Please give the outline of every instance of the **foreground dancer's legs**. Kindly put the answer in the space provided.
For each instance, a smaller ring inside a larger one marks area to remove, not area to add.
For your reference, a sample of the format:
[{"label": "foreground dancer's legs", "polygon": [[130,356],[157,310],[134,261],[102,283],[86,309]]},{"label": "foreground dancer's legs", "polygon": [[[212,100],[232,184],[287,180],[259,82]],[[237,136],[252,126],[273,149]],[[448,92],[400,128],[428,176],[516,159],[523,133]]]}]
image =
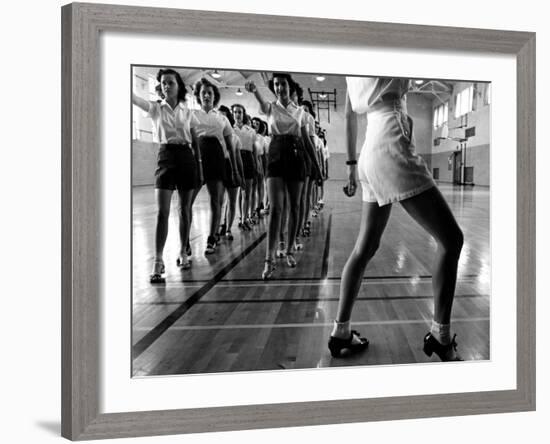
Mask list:
[{"label": "foreground dancer's legs", "polygon": [[391,204],[380,207],[376,203],[363,202],[362,211],[362,217],[358,236],[354,248],[343,268],[338,309],[334,326],[329,343],[329,349],[334,357],[344,356],[345,352],[351,354],[365,349],[368,345],[366,338],[361,338],[358,333],[352,333],[350,320],[354,302],[360,288],[366,266],[377,250],[391,211]]}]

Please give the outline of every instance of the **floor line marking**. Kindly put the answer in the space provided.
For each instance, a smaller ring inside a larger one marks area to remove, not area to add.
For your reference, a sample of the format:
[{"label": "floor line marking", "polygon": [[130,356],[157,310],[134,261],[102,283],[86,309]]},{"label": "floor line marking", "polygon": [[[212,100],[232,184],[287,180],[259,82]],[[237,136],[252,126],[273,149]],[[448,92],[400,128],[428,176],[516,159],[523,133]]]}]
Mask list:
[{"label": "floor line marking", "polygon": [[[432,279],[432,275],[395,275],[393,276],[389,275],[387,276],[364,276],[362,281],[379,280],[388,280],[401,279],[410,281],[411,279],[422,280]],[[338,276],[324,277],[326,278],[318,277],[286,277],[274,278],[270,280],[271,283],[276,282],[279,286],[279,282],[292,281],[318,281],[322,280],[329,281],[340,281],[342,277]],[[228,283],[252,282],[256,282],[260,283],[265,282],[261,279],[251,278],[235,278],[219,281],[223,284]],[[197,280],[191,280],[173,281],[167,283],[184,284],[191,284],[206,283],[210,281],[209,279]],[[468,274],[466,275],[458,276],[458,279],[478,278],[480,274]]]},{"label": "floor line marking", "polygon": [[[339,301],[339,297],[325,297],[323,298],[311,298],[279,299],[275,298],[265,299],[256,299],[252,300],[248,299],[227,299],[205,300],[198,301],[197,304],[213,304],[266,303],[284,303],[288,302],[292,303],[297,302],[334,302]],[[408,300],[429,299],[433,299],[433,295],[411,295],[409,296],[368,297],[357,297],[355,301],[389,301]],[[135,305],[153,306],[172,305],[182,304],[182,301],[164,301],[162,302],[139,302]],[[454,296],[455,299],[478,298],[487,298],[491,295],[485,294],[463,294]]]},{"label": "floor line marking", "polygon": [[265,239],[268,233],[264,232],[250,245],[239,255],[217,273],[212,279],[193,294],[169,315],[162,320],[132,347],[132,360],[138,357],[165,332],[170,328],[192,307],[219,281],[236,266],[252,251]]},{"label": "floor line marking", "polygon": [[325,244],[322,261],[322,266],[321,275],[323,280],[327,279],[328,273],[328,263],[330,248],[331,233],[332,213],[330,213],[328,221],[327,231],[325,239]]},{"label": "floor line marking", "polygon": [[[327,322],[323,323],[297,323],[275,324],[260,324],[252,325],[248,324],[197,326],[172,326],[170,331],[186,331],[209,330],[249,329],[284,328],[293,328],[316,327],[326,328],[334,326],[332,322]],[[423,324],[430,325],[432,319],[413,319],[411,320],[396,320],[374,321],[353,321],[354,326],[394,325],[417,324]],[[490,317],[478,317],[474,318],[453,318],[451,322],[456,323],[490,322]],[[133,331],[148,331],[148,327],[136,327]]]},{"label": "floor line marking", "polygon": [[[289,286],[336,286],[340,285],[340,281],[333,280],[329,281],[292,281],[294,282],[282,281],[275,278],[268,281],[269,282],[251,280],[244,282],[237,282],[221,281],[217,283],[216,288],[245,288],[262,286],[266,286],[270,287],[274,286],[278,287]],[[362,285],[378,285],[411,284],[411,278],[402,278],[398,277],[391,280],[389,279],[374,279],[368,278],[362,282]],[[171,282],[166,284],[163,288],[198,288],[203,287],[200,285],[189,285],[184,282]],[[457,282],[474,282],[478,279],[469,277],[459,278],[458,277]],[[429,280],[422,280],[418,283],[427,284],[431,284],[431,279]]]}]

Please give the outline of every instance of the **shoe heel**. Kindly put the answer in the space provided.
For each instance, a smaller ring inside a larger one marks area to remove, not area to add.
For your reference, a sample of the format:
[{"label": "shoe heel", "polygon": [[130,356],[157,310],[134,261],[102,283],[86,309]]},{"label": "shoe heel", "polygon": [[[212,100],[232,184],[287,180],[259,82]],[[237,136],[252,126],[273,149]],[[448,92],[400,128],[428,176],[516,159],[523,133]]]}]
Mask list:
[{"label": "shoe heel", "polygon": [[270,259],[264,261],[264,269],[262,273],[262,280],[266,281],[270,279],[271,279],[275,270],[275,266],[273,265],[273,261]]},{"label": "shoe heel", "polygon": [[431,357],[433,353],[433,352],[432,348],[427,344],[429,343],[425,343],[423,347],[423,350],[425,354],[429,357]]},{"label": "shoe heel", "polygon": [[332,357],[336,358],[340,357],[341,351],[342,348],[337,344],[335,342],[333,337],[331,337],[328,343],[328,347]]}]

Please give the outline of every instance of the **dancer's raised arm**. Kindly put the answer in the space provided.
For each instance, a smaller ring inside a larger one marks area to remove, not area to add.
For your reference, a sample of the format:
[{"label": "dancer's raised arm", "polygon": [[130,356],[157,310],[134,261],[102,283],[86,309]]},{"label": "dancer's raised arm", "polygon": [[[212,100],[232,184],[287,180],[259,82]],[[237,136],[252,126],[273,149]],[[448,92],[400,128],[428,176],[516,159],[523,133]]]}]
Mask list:
[{"label": "dancer's raised arm", "polygon": [[253,81],[249,81],[245,83],[245,89],[249,92],[253,93],[258,102],[260,106],[261,111],[265,114],[267,114],[269,109],[270,103],[265,101],[261,95],[257,87]]},{"label": "dancer's raised arm", "polygon": [[150,106],[150,102],[140,97],[136,94],[132,92],[132,103],[137,106],[141,109],[146,112],[149,112]]}]

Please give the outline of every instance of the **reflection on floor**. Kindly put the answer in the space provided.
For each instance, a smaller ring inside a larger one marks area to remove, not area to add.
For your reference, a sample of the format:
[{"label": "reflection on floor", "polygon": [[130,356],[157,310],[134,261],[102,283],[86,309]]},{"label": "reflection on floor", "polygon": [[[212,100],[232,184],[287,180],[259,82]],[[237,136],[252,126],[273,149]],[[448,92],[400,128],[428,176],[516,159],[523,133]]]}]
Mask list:
[{"label": "reflection on floor", "polygon": [[[429,328],[432,316],[431,262],[436,244],[399,206],[395,204],[379,250],[367,268],[352,318],[353,326],[370,339],[369,351],[346,359],[332,359],[326,345],[337,307],[341,270],[354,244],[360,221],[360,197],[348,198],[341,193],[343,182],[329,181],[326,185],[324,210],[313,220],[311,237],[304,239],[304,250],[296,253],[297,268],[291,269],[280,258],[273,280],[266,282],[260,280],[266,244],[266,218],[250,232],[240,231],[235,225],[233,242],[224,239],[214,255],[204,255],[209,217],[207,192],[203,187],[195,203],[191,239],[194,266],[189,270],[182,271],[175,265],[179,247],[176,211],[171,215],[169,233],[164,259],[166,264],[166,284],[149,284],[156,212],[152,187],[133,188],[133,376],[313,368],[358,365],[397,364],[437,361],[422,352],[422,338]],[[489,188],[439,185],[464,232],[465,242],[461,257],[452,321],[461,353],[466,360],[489,360],[490,305]],[[174,196],[173,209],[178,205]]]}]

